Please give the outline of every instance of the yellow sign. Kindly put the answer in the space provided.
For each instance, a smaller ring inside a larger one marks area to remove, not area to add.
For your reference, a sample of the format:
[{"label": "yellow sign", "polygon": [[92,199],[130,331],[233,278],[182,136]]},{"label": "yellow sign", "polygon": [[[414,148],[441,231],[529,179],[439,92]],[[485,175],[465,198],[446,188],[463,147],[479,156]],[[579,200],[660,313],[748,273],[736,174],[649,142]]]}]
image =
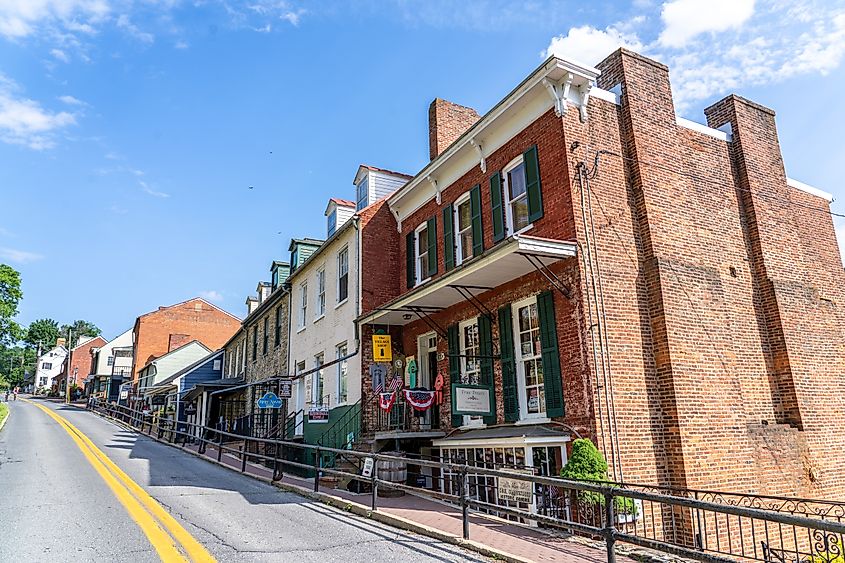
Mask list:
[{"label": "yellow sign", "polygon": [[391,335],[372,335],[373,343],[373,360],[376,362],[392,362],[392,356]]}]

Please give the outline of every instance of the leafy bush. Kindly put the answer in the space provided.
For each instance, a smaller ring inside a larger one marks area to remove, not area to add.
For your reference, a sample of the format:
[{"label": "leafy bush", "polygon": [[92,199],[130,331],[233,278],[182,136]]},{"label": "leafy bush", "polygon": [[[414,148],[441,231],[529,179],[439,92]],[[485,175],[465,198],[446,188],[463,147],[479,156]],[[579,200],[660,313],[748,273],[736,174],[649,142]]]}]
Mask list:
[{"label": "leafy bush", "polygon": [[[603,455],[590,439],[576,439],[573,443],[571,456],[561,471],[561,477],[572,480],[591,481],[601,483],[608,483],[608,465]],[[634,499],[619,497],[614,497],[615,510],[619,514],[637,516],[637,507]],[[592,505],[604,506],[605,498],[602,494],[590,491],[578,491],[579,501]]]}]

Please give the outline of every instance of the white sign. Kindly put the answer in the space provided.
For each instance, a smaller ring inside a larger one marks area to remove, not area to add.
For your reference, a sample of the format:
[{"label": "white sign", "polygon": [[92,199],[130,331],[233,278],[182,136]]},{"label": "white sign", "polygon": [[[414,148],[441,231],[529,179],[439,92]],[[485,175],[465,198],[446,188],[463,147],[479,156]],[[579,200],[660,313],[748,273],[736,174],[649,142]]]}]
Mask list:
[{"label": "white sign", "polygon": [[[498,477],[497,496],[499,501],[505,500],[510,502],[531,503],[532,499],[532,483],[529,481]],[[510,470],[507,472],[531,475],[530,471],[524,471]]]},{"label": "white sign", "polygon": [[373,473],[374,463],[373,458],[365,458],[364,463],[362,469],[362,477],[371,477]]},{"label": "white sign", "polygon": [[308,413],[309,423],[319,423],[323,424],[329,422],[329,411],[328,407],[322,406],[316,406],[309,409]]},{"label": "white sign", "polygon": [[455,404],[452,409],[453,414],[476,415],[487,415],[491,414],[490,401],[490,388],[484,388],[455,385]]}]

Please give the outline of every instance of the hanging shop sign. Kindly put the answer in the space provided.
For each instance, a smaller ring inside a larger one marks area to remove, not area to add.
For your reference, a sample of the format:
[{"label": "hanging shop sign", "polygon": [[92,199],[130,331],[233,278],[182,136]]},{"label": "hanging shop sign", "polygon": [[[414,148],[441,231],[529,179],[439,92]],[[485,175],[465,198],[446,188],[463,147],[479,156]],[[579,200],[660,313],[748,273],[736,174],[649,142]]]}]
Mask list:
[{"label": "hanging shop sign", "polygon": [[435,400],[436,392],[427,390],[417,390],[405,389],[403,391],[405,399],[415,410],[422,411],[426,411],[434,404]]},{"label": "hanging shop sign", "polygon": [[129,393],[127,390],[121,390],[119,396],[120,400],[124,400],[128,399]]},{"label": "hanging shop sign", "polygon": [[381,392],[378,396],[379,404],[379,408],[385,412],[389,413],[392,409],[394,403],[396,399],[396,393],[392,392]]},{"label": "hanging shop sign", "polygon": [[[497,497],[499,501],[505,501],[530,504],[532,501],[532,484],[530,481],[498,477],[497,492]],[[511,473],[517,473],[527,475],[531,475],[531,471],[521,470],[502,470]]]},{"label": "hanging shop sign", "polygon": [[195,404],[190,404],[185,407],[184,414],[187,416],[193,416],[197,414],[197,408]]},{"label": "hanging shop sign", "polygon": [[288,399],[292,397],[292,380],[288,379],[284,379],[279,381],[278,396],[283,399]]},{"label": "hanging shop sign", "polygon": [[444,379],[442,374],[437,374],[435,381],[435,393],[436,391],[435,399],[437,405],[443,404],[443,395],[442,391],[444,386]]},{"label": "hanging shop sign", "polygon": [[277,409],[282,407],[283,401],[279,396],[272,392],[267,392],[255,402],[259,409]]},{"label": "hanging shop sign", "polygon": [[489,416],[493,414],[490,398],[491,398],[491,392],[490,388],[486,386],[462,384],[457,384],[453,386],[453,397],[452,414],[457,415],[484,416]]},{"label": "hanging shop sign", "polygon": [[319,423],[321,424],[329,422],[329,411],[328,407],[324,406],[316,406],[309,409],[308,413],[309,423]]},{"label": "hanging shop sign", "polygon": [[375,334],[372,336],[373,346],[373,359],[377,362],[392,362],[392,354],[391,335],[383,335]]},{"label": "hanging shop sign", "polygon": [[384,391],[386,379],[388,371],[388,364],[382,363],[378,363],[369,365],[369,371],[372,382],[373,392],[378,393]]},{"label": "hanging shop sign", "polygon": [[416,360],[413,356],[408,356],[406,359],[406,373],[405,382],[407,386],[412,388],[417,386],[417,378],[418,368]]}]

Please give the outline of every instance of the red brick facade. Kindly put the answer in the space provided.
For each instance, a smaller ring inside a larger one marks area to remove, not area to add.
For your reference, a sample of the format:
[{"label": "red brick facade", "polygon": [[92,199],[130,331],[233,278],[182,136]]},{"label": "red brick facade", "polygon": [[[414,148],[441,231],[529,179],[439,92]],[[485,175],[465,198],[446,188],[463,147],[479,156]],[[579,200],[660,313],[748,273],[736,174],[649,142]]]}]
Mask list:
[{"label": "red brick facade", "polygon": [[196,340],[213,351],[222,347],[241,326],[239,319],[199,298],[195,298],[169,307],[161,307],[156,311],[138,317],[133,328],[134,355],[132,372],[133,381],[137,380],[138,372],[150,361],[167,353],[182,343]]},{"label": "red brick facade", "polygon": [[430,156],[432,160],[456,140],[467,130],[478,121],[479,115],[474,109],[460,105],[438,98],[431,103],[429,109],[429,142]]},{"label": "red brick facade", "polygon": [[79,387],[83,387],[83,381],[92,371],[92,364],[93,358],[91,353],[91,349],[101,347],[107,343],[101,336],[97,336],[70,351],[67,360],[67,368],[64,372],[69,375],[71,387],[74,383]]},{"label": "red brick facade", "polygon": [[[477,184],[481,185],[484,249],[493,247],[489,176],[531,146],[537,145],[544,211],[527,235],[578,243],[579,257],[560,261],[551,268],[573,290],[570,298],[553,293],[566,413],[560,421],[593,438],[612,462],[611,445],[618,442],[624,480],[682,487],[722,489],[764,494],[835,497],[845,494],[845,439],[838,428],[843,412],[843,296],[845,280],[827,200],[787,185],[773,111],[732,95],[706,109],[709,127],[731,126],[730,141],[677,125],[666,66],[621,49],[600,64],[599,86],[607,91],[621,85],[620,105],[592,96],[583,123],[575,110],[558,117],[551,109],[486,158],[486,174],[477,165],[450,186],[440,186],[442,202],[432,199],[403,221],[401,234],[389,212],[364,229],[362,263],[364,314],[405,292],[405,236],[429,218],[437,216],[437,241],[443,241],[442,209]],[[598,386],[590,329],[590,283],[598,278],[602,284],[615,420],[608,420],[607,388]],[[491,310],[550,288],[548,281],[535,272],[481,294],[478,299]],[[395,352],[415,353],[416,337],[431,330],[419,320],[391,328]],[[368,408],[374,405],[368,372],[373,326],[361,326],[364,400]],[[431,316],[442,328],[479,314],[470,304],[460,304]],[[602,151],[584,208],[577,163],[594,164],[596,151]],[[582,258],[589,238],[601,275],[591,274]],[[501,366],[494,362],[498,422],[502,424]],[[441,408],[441,427],[450,428],[448,392]],[[435,280],[446,273],[441,243]],[[438,372],[448,374],[448,359],[439,361]],[[447,352],[446,341],[440,338],[437,351]],[[493,323],[493,340],[498,343],[498,327]]]}]

